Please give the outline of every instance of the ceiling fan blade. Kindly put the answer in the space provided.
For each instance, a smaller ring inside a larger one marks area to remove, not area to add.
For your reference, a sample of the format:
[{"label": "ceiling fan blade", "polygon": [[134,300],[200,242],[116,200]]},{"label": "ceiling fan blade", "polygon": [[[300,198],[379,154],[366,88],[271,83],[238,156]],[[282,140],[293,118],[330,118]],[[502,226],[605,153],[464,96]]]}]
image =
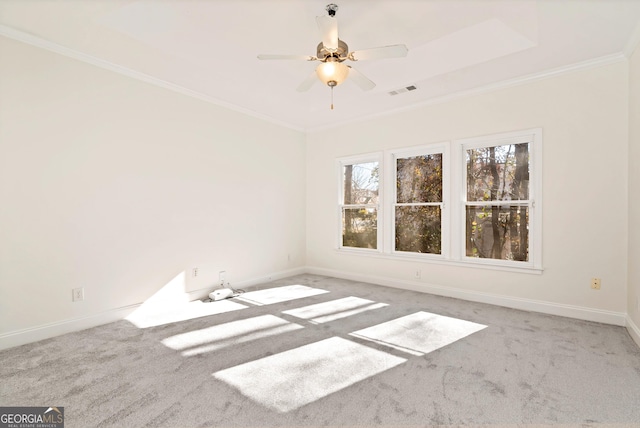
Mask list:
[{"label": "ceiling fan blade", "polygon": [[364,91],[371,90],[376,86],[374,82],[352,67],[348,66],[350,70],[349,73],[349,80],[351,80]]},{"label": "ceiling fan blade", "polygon": [[297,60],[314,61],[318,59],[315,56],[295,55],[283,55],[261,54],[256,57],[261,60]]},{"label": "ceiling fan blade", "polygon": [[392,58],[405,57],[409,51],[405,44],[396,44],[398,45],[393,45],[381,47],[366,49],[349,53],[348,58],[353,61]]},{"label": "ceiling fan blade", "polygon": [[326,16],[317,16],[316,19],[318,27],[320,31],[322,42],[326,49],[332,52],[338,50],[338,26],[336,17]]},{"label": "ceiling fan blade", "polygon": [[309,90],[318,79],[315,69],[296,89],[299,92],[305,92]]}]

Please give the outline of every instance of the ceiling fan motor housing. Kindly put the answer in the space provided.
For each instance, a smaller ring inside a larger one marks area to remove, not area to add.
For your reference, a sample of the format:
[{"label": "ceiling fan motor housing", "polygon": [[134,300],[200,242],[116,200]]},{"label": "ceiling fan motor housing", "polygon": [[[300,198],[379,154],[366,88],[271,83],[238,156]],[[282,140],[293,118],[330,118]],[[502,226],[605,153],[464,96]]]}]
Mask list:
[{"label": "ceiling fan motor housing", "polygon": [[317,58],[322,61],[326,61],[330,57],[336,58],[341,62],[348,59],[348,52],[349,54],[348,46],[346,43],[339,39],[337,49],[333,50],[327,49],[322,42],[318,44],[317,49]]}]

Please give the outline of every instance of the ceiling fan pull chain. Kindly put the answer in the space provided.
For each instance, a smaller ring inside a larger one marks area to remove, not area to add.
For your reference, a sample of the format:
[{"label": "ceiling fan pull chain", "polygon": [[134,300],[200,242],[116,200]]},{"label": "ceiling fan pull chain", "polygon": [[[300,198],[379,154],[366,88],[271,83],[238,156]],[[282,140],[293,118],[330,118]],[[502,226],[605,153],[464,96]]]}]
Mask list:
[{"label": "ceiling fan pull chain", "polygon": [[334,108],[333,101],[333,92],[334,86],[331,86],[331,110],[335,109]]}]

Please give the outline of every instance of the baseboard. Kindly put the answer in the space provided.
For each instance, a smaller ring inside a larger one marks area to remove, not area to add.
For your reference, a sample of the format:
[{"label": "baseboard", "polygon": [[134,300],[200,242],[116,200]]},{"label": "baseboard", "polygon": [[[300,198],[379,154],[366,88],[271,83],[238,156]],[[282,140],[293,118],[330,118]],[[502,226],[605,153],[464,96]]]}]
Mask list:
[{"label": "baseboard", "polygon": [[365,282],[391,287],[429,293],[442,296],[457,298],[464,300],[490,304],[511,308],[597,322],[621,326],[628,325],[626,313],[621,313],[596,309],[528,299],[511,297],[465,290],[413,281],[354,273],[315,267],[307,267],[307,272],[309,273]]},{"label": "baseboard", "polygon": [[626,320],[626,327],[630,335],[637,345],[640,347],[640,328],[635,324],[631,318],[627,315]]},{"label": "baseboard", "polygon": [[[22,345],[85,329],[90,328],[124,319],[143,303],[140,303],[124,307],[116,308],[83,317],[68,319],[5,333],[0,335],[0,350]],[[307,273],[304,267],[291,269],[277,272],[232,284],[232,288],[249,288],[255,285],[299,274]],[[206,298],[213,288],[209,287],[186,293],[190,301]]]},{"label": "baseboard", "polygon": [[[261,284],[295,275],[309,273],[364,282],[391,287],[429,293],[437,295],[519,309],[622,326],[626,327],[634,341],[640,346],[640,330],[626,314],[589,308],[476,292],[413,281],[396,279],[314,267],[300,267],[246,280],[231,285],[237,289],[246,289]],[[143,303],[104,311],[100,313],[78,318],[64,320],[2,334],[0,336],[0,350],[22,345],[124,319]],[[205,288],[188,292],[190,301],[207,297],[212,288]]]},{"label": "baseboard", "polygon": [[113,309],[82,317],[64,320],[41,325],[11,332],[0,335],[0,350],[22,345],[50,338],[72,332],[83,330],[123,319],[134,311],[141,304],[135,304],[127,306]]}]

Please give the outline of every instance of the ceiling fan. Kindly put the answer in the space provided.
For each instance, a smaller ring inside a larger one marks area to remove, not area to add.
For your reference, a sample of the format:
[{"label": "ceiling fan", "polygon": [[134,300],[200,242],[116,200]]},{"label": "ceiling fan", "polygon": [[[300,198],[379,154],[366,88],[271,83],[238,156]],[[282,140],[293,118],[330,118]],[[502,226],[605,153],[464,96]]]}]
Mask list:
[{"label": "ceiling fan", "polygon": [[405,57],[409,51],[404,44],[399,44],[350,52],[347,44],[338,38],[338,24],[335,16],[338,9],[337,5],[332,3],[326,6],[327,15],[316,17],[316,21],[321,34],[322,41],[317,45],[317,52],[315,56],[295,55],[280,55],[262,54],[257,56],[259,60],[294,60],[319,61],[320,63],[313,73],[309,76],[297,87],[297,91],[302,92],[309,90],[317,78],[332,89],[332,98],[331,109],[333,109],[333,88],[343,82],[348,77],[363,90],[369,90],[375,87],[375,83],[352,67],[344,64],[345,60],[353,61]]}]

